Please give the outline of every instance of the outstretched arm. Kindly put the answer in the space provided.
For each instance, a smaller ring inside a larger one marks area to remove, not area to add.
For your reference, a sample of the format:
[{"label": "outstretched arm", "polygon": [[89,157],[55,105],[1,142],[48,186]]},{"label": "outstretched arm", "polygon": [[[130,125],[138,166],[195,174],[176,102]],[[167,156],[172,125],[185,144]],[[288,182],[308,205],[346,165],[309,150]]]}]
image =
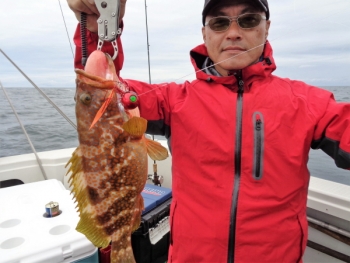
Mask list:
[{"label": "outstretched arm", "polygon": [[329,100],[326,111],[322,117],[319,121],[315,131],[314,142],[313,140],[312,147],[314,149],[321,149],[335,160],[336,165],[341,168],[350,170],[350,104],[346,103],[336,103],[332,96]]}]

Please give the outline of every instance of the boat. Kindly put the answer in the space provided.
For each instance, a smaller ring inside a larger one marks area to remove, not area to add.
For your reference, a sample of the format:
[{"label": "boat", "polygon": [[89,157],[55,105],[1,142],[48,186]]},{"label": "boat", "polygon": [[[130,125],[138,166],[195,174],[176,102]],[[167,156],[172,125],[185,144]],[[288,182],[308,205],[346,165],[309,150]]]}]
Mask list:
[{"label": "boat", "polygon": [[[309,224],[309,230],[308,245],[304,257],[304,263],[331,263],[350,262],[350,186],[329,181],[315,177],[311,177],[307,204],[308,208],[307,212]],[[45,180],[34,154],[26,154],[22,155],[4,157],[0,158],[0,187],[15,187],[22,184],[29,184]],[[69,190],[69,185],[67,181],[66,170],[65,166],[75,148],[68,148],[59,150],[47,151],[37,153],[40,159],[48,180],[54,179],[60,182]],[[161,187],[171,188],[171,156],[167,159],[157,163],[158,167],[157,171],[159,175],[164,176],[164,181]],[[149,158],[149,175],[154,174],[153,169],[153,161]],[[166,142],[162,139],[160,142],[166,147]],[[149,183],[153,183],[150,179]]]},{"label": "boat", "polygon": [[[307,206],[307,212],[309,224],[309,229],[308,244],[303,259],[305,263],[333,263],[350,262],[350,185],[346,185],[318,178],[311,176],[309,187]],[[47,181],[54,180],[63,185],[64,189],[69,190],[68,180],[65,167],[75,148],[63,149],[39,152],[36,154],[23,154],[14,156],[0,157],[0,192],[5,189],[16,189],[21,186],[26,185],[32,185]],[[162,187],[171,188],[171,155],[166,161],[157,162],[157,173],[163,176]],[[149,183],[153,183],[152,179],[154,174],[153,167],[153,161],[149,160]],[[0,206],[0,232],[2,223],[1,218],[5,218]],[[165,140],[158,140],[165,146],[167,145]],[[1,254],[1,245],[4,241],[0,238],[0,256]],[[68,257],[63,262],[71,262]]]}]

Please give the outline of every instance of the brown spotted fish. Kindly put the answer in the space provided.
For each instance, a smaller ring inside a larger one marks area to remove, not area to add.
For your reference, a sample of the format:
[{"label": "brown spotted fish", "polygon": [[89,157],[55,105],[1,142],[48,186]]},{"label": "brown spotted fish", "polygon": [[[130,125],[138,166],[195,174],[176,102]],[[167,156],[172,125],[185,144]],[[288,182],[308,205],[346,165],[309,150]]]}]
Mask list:
[{"label": "brown spotted fish", "polygon": [[[144,137],[147,124],[146,120],[136,116],[135,110],[131,111],[124,110],[121,104],[120,94],[112,94],[118,84],[120,90],[126,89],[117,77],[113,63],[109,56],[100,51],[96,51],[89,56],[85,70],[76,70],[77,76],[77,86],[75,95],[77,126],[79,141],[79,145],[69,161],[70,183],[80,215],[80,220],[76,229],[83,234],[97,247],[107,247],[112,241],[111,263],[124,263],[135,262],[131,245],[131,234],[139,227],[141,220],[141,212],[145,208],[141,194],[147,179],[148,170],[147,165],[147,152],[153,160],[164,160],[168,155],[167,150],[158,143]],[[102,116],[92,125],[96,115]],[[101,108],[104,104],[104,108],[101,115]]]}]

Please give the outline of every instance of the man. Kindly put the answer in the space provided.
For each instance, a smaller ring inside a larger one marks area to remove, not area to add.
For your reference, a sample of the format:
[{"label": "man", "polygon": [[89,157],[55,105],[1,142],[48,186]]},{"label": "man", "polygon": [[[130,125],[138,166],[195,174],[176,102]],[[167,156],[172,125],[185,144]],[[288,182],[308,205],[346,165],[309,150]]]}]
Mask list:
[{"label": "man", "polygon": [[237,263],[274,262],[301,262],[307,240],[306,202],[309,178],[307,164],[310,147],[315,149],[320,148],[333,157],[337,166],[350,170],[350,104],[336,104],[331,93],[298,81],[280,78],[272,75],[275,68],[271,45],[267,40],[270,25],[268,0],[205,0],[202,31],[204,43],[191,51],[191,60],[196,72],[196,80],[179,85],[174,83],[151,85],[133,80],[126,80],[130,87],[140,94],[153,89],[141,98],[140,113],[149,121],[148,132],[156,134],[162,134],[171,139],[172,159],[173,201],[171,209],[171,241],[169,253],[169,262],[233,262]]}]

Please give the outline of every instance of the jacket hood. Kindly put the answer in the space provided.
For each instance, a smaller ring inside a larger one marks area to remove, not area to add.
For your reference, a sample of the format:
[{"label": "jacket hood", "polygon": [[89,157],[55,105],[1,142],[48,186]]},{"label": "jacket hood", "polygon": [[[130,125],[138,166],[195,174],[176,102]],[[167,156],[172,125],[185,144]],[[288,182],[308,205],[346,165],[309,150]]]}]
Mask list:
[{"label": "jacket hood", "polygon": [[[273,53],[272,48],[269,42],[267,41],[264,48],[263,57],[262,61],[260,61],[243,69],[242,72],[243,80],[247,83],[254,79],[259,78],[265,78],[272,74],[276,67],[273,57]],[[219,84],[227,85],[231,85],[236,82],[236,78],[233,76],[221,77],[207,74],[202,70],[204,62],[208,56],[207,50],[204,43],[192,49],[190,55],[192,64],[196,72],[196,77],[200,80],[204,80],[210,82],[215,82]]]}]

